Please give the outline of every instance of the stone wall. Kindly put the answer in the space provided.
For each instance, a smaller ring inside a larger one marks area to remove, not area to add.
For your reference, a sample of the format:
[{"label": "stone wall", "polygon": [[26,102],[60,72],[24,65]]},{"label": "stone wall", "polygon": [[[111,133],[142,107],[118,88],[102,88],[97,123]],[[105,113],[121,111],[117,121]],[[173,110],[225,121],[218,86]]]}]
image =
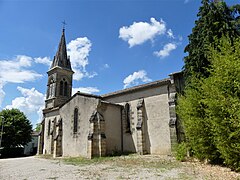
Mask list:
[{"label": "stone wall", "polygon": [[[90,123],[90,119],[92,115],[92,113],[96,110],[99,103],[99,99],[88,97],[78,95],[73,98],[60,109],[60,114],[62,118],[63,134],[62,133],[63,153],[62,151],[63,156],[77,156],[88,157],[88,139]],[[78,107],[78,124],[77,131],[75,134],[73,130],[74,116],[74,109]]]},{"label": "stone wall", "polygon": [[57,109],[55,110],[53,110],[46,113],[44,113],[44,141],[43,154],[53,154],[54,150],[54,137],[56,134],[56,123],[59,118],[60,120],[59,110]]},{"label": "stone wall", "polygon": [[110,155],[116,153],[118,153],[122,151],[122,147],[121,140],[122,142],[121,127],[121,113],[122,107],[118,105],[111,104],[102,102],[99,108],[98,107],[98,111],[102,113],[105,121],[105,127],[106,145],[106,154]]},{"label": "stone wall", "polygon": [[[153,154],[171,154],[171,143],[169,122],[170,120],[169,105],[168,101],[169,95],[169,90],[170,80],[164,84],[158,86],[131,91],[124,93],[108,97],[104,97],[104,100],[114,103],[118,103],[124,106],[128,102],[130,106],[130,130],[131,131],[127,132],[126,125],[127,124],[125,115],[122,112],[123,116],[122,120],[123,122],[123,127],[126,127],[123,130],[123,150],[129,152],[139,152],[139,154],[144,154],[148,153]],[[144,102],[141,108],[137,108],[140,100],[143,100]],[[141,122],[138,121],[141,116]]]}]

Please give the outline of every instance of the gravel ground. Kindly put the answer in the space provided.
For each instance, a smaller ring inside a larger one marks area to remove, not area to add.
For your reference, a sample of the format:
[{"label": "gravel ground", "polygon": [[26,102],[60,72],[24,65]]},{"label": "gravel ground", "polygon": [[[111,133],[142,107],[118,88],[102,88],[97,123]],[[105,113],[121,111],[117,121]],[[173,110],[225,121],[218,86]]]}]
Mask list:
[{"label": "gravel ground", "polygon": [[181,179],[210,179],[223,180],[240,179],[240,174],[231,171],[227,168],[216,166],[211,166],[206,164],[202,164],[198,162],[189,162],[181,163],[176,161],[169,157],[152,156],[126,156],[116,157],[99,162],[93,162],[75,165],[68,164],[61,159],[54,160],[35,157],[14,158],[8,159],[0,159],[0,180],[38,180],[51,179],[64,180],[87,179],[158,179],[162,180]]}]

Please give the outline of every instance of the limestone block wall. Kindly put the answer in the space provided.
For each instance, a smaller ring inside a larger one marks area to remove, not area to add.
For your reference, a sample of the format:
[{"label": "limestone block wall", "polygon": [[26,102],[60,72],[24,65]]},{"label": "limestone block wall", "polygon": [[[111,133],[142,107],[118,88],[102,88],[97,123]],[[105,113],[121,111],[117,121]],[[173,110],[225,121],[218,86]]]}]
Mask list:
[{"label": "limestone block wall", "polygon": [[49,112],[48,112],[44,114],[44,141],[43,154],[53,154],[54,148],[54,138],[56,131],[55,126],[56,128],[55,124],[60,117],[59,112],[58,110],[54,110]]},{"label": "limestone block wall", "polygon": [[54,138],[54,148],[53,157],[56,158],[54,157],[58,157],[62,156],[62,118],[61,118],[57,120],[56,126],[55,129],[56,127],[56,132]]},{"label": "limestone block wall", "polygon": [[[89,121],[91,117],[93,112],[96,110],[99,103],[99,99],[89,97],[81,96],[80,95],[73,98],[60,109],[60,114],[62,118],[62,130],[63,128],[62,135],[62,155],[65,156],[77,156],[88,157],[88,140],[90,121]],[[74,118],[74,109],[78,107],[78,121],[77,131],[75,134],[73,130]]]},{"label": "limestone block wall", "polygon": [[103,115],[105,123],[105,127],[106,145],[106,154],[110,155],[113,153],[120,152],[122,151],[122,147],[121,140],[122,142],[121,127],[121,112],[122,108],[121,106],[102,102],[100,108],[98,108],[102,115]]},{"label": "limestone block wall", "polygon": [[[139,135],[143,135],[142,144],[143,149],[142,152],[146,153],[155,154],[171,154],[171,145],[169,123],[170,117],[169,113],[168,94],[168,90],[169,84],[167,83],[159,86],[150,88],[127,92],[125,93],[104,98],[104,100],[114,103],[118,103],[123,105],[129,102],[130,108],[130,132],[126,132],[123,128],[123,150],[125,151],[138,152],[139,146],[138,148]],[[138,119],[138,108],[137,108],[139,100],[144,100],[143,106],[141,111],[143,116],[141,129],[141,133],[137,131]],[[123,123],[126,122],[125,117],[123,117]]]}]

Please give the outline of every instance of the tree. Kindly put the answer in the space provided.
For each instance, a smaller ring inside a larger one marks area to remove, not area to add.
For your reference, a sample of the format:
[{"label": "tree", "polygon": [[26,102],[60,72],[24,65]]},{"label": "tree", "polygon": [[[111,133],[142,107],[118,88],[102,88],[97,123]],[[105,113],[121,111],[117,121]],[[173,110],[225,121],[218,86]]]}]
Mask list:
[{"label": "tree", "polygon": [[210,122],[206,115],[206,110],[207,112],[205,101],[206,97],[204,91],[202,87],[203,83],[202,79],[194,78],[192,76],[191,83],[185,89],[185,94],[180,96],[179,96],[178,100],[177,113],[180,118],[184,131],[187,143],[187,147],[190,151],[190,154],[197,158],[201,160],[207,159],[212,162],[216,162],[220,160],[220,156],[214,143],[214,140],[212,132],[212,127]]},{"label": "tree", "polygon": [[207,56],[209,49],[208,49],[210,45],[216,48],[218,44],[218,39],[224,36],[228,36],[232,41],[235,37],[239,36],[240,32],[238,28],[239,23],[235,23],[239,17],[239,9],[236,5],[235,8],[229,8],[224,1],[218,1],[202,0],[202,6],[200,7],[198,15],[199,19],[195,22],[195,26],[192,30],[192,34],[188,36],[189,40],[189,44],[185,48],[185,52],[189,53],[184,59],[185,64],[184,67],[184,71],[185,79],[187,83],[188,83],[193,75],[198,78],[203,77],[208,77],[209,73],[207,69],[210,65],[210,61],[208,60]]},{"label": "tree", "polygon": [[[27,144],[27,143],[31,141],[32,126],[30,122],[24,114],[25,113],[23,113],[17,109],[5,109],[0,112],[0,117],[1,115],[4,119],[4,124],[3,122],[4,129],[3,127],[2,143],[2,147],[6,148],[10,148],[14,147],[23,146]],[[0,120],[0,124],[2,124],[2,117]]]},{"label": "tree", "polygon": [[206,113],[208,121],[211,126],[214,143],[217,148],[221,158],[223,159],[225,164],[234,169],[240,171],[240,104],[240,39],[236,39],[233,44],[229,38],[222,38],[218,50],[214,49],[211,50],[211,54],[209,57],[211,64],[210,76],[206,79],[203,80],[202,88],[205,95],[204,103],[206,107]]},{"label": "tree", "polygon": [[41,131],[41,123],[37,123],[35,128],[34,131],[39,132]]},{"label": "tree", "polygon": [[192,33],[189,37],[189,43],[185,48],[185,52],[189,53],[184,59],[185,64],[184,69],[185,86],[184,95],[179,98],[177,109],[177,112],[183,124],[184,129],[189,147],[194,155],[200,159],[208,159],[212,161],[221,161],[222,157],[220,152],[216,143],[215,134],[213,130],[213,125],[210,116],[207,102],[210,96],[204,92],[206,91],[204,84],[212,72],[211,68],[215,68],[212,64],[210,56],[209,58],[211,46],[216,51],[221,51],[219,45],[222,37],[227,36],[230,44],[233,44],[236,37],[239,37],[240,33],[239,28],[239,5],[229,8],[226,3],[220,0],[202,0],[202,5],[199,10],[198,19],[195,23],[195,27],[192,29]]},{"label": "tree", "polygon": [[222,162],[233,169],[240,171],[240,141],[239,143],[240,135],[240,38],[233,40],[225,37],[219,40],[219,45],[217,48],[209,47],[210,51],[209,50],[208,58],[211,64],[208,69],[209,76],[206,78],[191,78],[191,84],[186,87],[184,95],[179,98],[178,103],[179,105],[177,109],[178,114],[182,120],[188,145],[192,150],[193,155],[200,159],[207,159],[213,162]]}]

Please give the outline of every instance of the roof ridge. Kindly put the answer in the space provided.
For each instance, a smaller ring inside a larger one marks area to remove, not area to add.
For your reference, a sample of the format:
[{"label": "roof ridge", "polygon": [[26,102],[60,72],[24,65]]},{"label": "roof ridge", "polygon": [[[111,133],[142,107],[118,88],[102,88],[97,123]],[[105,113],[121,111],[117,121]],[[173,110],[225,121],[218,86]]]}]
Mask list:
[{"label": "roof ridge", "polygon": [[139,90],[144,88],[148,88],[154,86],[164,83],[168,83],[170,82],[170,78],[165,78],[165,79],[153,81],[149,83],[142,84],[137,86],[135,86],[128,88],[120,90],[113,92],[112,92],[105,94],[101,95],[101,97],[105,98],[107,97],[116,95],[130,92]]}]

